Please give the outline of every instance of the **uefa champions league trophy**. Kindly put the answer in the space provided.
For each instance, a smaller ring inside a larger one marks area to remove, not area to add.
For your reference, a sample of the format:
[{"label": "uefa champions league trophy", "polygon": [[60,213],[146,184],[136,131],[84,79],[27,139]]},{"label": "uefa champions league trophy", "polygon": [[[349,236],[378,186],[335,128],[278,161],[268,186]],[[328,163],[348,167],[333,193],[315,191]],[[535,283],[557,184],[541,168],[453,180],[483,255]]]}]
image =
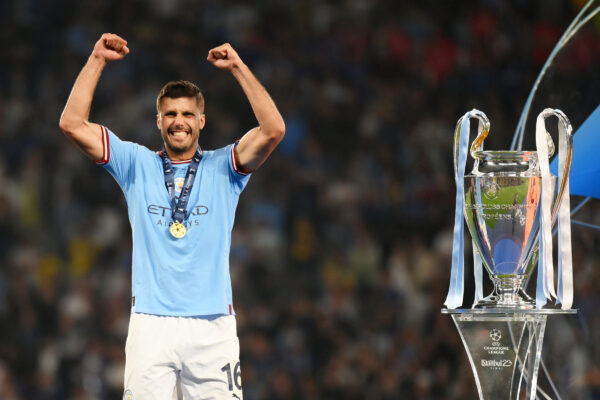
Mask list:
[{"label": "uefa champions league trophy", "polygon": [[[546,320],[547,315],[576,313],[571,308],[573,298],[570,234],[569,175],[572,153],[572,128],[566,116],[560,110],[546,109],[538,117],[536,127],[537,151],[483,151],[483,143],[490,130],[489,120],[482,111],[473,110],[465,114],[458,122],[455,133],[454,165],[457,188],[453,254],[450,288],[443,313],[451,314],[464,344],[472,367],[480,399],[535,399],[538,392],[537,379]],[[473,244],[475,286],[475,300],[471,309],[456,309],[463,303],[464,265],[464,222],[466,222]],[[545,125],[547,117],[558,118],[559,146],[559,185],[556,177],[550,175],[548,159],[555,151],[554,145]],[[471,145],[470,154],[474,160],[472,173],[464,175],[471,118],[479,120],[478,135]],[[554,278],[552,254],[552,224],[558,218],[558,292],[554,291]],[[493,292],[483,298],[482,279],[482,264],[493,282]],[[536,298],[529,296],[526,292],[527,282],[538,265]],[[555,296],[561,308],[544,308],[547,299]]]}]

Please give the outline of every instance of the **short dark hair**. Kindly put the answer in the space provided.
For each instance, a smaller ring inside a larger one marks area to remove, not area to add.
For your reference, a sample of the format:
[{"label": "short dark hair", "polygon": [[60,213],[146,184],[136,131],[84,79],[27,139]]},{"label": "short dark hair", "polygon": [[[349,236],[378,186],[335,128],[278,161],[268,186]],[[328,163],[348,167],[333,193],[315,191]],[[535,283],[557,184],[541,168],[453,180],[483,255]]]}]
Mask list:
[{"label": "short dark hair", "polygon": [[160,108],[163,98],[167,97],[170,98],[191,97],[195,97],[201,113],[204,113],[204,103],[205,105],[204,97],[200,89],[196,85],[191,82],[183,80],[179,80],[177,81],[172,81],[166,84],[161,90],[158,95],[156,103],[157,110],[160,114]]}]

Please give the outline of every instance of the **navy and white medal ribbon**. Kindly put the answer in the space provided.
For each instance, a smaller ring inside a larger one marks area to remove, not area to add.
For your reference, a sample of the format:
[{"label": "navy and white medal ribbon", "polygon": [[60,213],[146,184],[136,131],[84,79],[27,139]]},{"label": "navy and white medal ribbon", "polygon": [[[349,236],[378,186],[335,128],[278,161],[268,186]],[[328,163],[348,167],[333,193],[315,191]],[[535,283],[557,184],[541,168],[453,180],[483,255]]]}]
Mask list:
[{"label": "navy and white medal ribbon", "polygon": [[165,185],[169,194],[171,202],[172,216],[173,221],[170,227],[170,231],[173,237],[178,239],[186,236],[186,229],[183,223],[187,218],[187,205],[194,182],[198,167],[202,157],[202,151],[198,145],[196,152],[189,165],[181,192],[178,199],[175,192],[174,171],[171,161],[164,148],[161,154],[164,175]]}]

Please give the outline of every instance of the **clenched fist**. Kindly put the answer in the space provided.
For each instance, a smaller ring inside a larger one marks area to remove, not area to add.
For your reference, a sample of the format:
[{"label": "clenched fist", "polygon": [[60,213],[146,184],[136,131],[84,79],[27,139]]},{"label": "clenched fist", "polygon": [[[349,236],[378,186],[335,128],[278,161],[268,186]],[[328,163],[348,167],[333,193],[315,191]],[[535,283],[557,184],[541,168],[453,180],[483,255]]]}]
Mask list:
[{"label": "clenched fist", "polygon": [[92,55],[94,56],[102,58],[109,61],[119,60],[123,58],[129,53],[129,49],[127,46],[127,42],[116,34],[106,33],[96,42]]},{"label": "clenched fist", "polygon": [[240,66],[242,62],[236,51],[232,47],[228,42],[224,44],[210,50],[208,54],[207,60],[218,68],[223,69],[227,69],[232,70],[232,69]]}]

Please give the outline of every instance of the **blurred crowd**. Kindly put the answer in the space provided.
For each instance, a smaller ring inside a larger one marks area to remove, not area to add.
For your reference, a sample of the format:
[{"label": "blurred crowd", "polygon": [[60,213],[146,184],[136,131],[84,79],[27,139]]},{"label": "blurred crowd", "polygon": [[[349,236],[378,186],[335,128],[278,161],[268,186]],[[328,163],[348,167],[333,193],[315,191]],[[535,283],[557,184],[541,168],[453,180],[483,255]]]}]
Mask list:
[{"label": "blurred crowd", "polygon": [[[155,96],[168,80],[185,79],[198,83],[205,94],[207,123],[199,141],[204,149],[218,148],[232,142],[256,124],[248,103],[233,77],[205,62],[208,49],[229,41],[273,96],[287,124],[286,138],[265,165],[255,173],[240,200],[232,242],[231,267],[241,349],[242,378],[246,400],[343,399],[477,399],[470,365],[450,316],[440,314],[449,282],[455,190],[452,165],[452,134],[458,117],[474,107],[486,112],[493,126],[486,148],[508,148],[523,105],[539,70],[584,1],[481,0],[477,1],[291,0],[228,1],[158,0],[3,0],[0,4],[0,342],[0,400],[121,399],[125,346],[130,307],[131,237],[124,199],[112,177],[85,157],[60,132],[57,122],[74,80],[102,32],[115,32],[128,40],[131,53],[124,60],[108,64],[98,86],[90,119],[107,126],[121,137],[158,150],[162,142],[155,124]],[[600,399],[600,318],[596,311],[600,303],[600,235],[597,230],[573,225],[576,316],[550,317],[544,350],[547,370],[564,399]],[[563,65],[565,76],[581,77],[598,67],[600,59],[600,24],[592,24],[581,33],[585,45],[571,48]],[[593,200],[577,214],[578,219],[600,225],[600,204]],[[464,306],[470,306],[472,291],[468,290]]]}]

